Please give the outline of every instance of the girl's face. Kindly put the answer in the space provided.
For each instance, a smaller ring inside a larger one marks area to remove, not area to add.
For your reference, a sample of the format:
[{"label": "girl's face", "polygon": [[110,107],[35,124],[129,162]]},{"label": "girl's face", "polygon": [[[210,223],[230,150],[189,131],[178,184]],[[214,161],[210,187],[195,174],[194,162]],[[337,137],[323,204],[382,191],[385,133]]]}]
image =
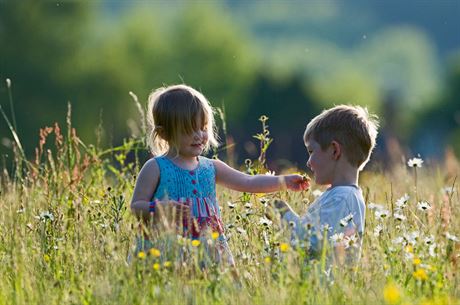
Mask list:
[{"label": "girl's face", "polygon": [[186,158],[194,158],[202,154],[205,148],[208,141],[208,131],[206,125],[197,130],[194,131],[190,134],[183,134],[179,136],[179,144],[178,142],[179,155]]}]

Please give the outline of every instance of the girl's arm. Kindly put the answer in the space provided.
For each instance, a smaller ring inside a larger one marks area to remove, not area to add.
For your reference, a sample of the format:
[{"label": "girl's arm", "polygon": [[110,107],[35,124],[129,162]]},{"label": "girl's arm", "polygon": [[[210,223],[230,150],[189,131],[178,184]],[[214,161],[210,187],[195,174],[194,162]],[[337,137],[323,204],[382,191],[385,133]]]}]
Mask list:
[{"label": "girl's arm", "polygon": [[145,163],[140,172],[137,178],[135,187],[133,195],[131,202],[131,211],[139,218],[148,221],[150,213],[149,210],[149,205],[158,183],[159,182],[160,172],[158,165],[155,159],[152,158]]},{"label": "girl's arm", "polygon": [[306,189],[309,185],[308,180],[304,179],[301,175],[283,175],[279,176],[261,175],[248,175],[232,168],[220,160],[213,160],[216,171],[216,183],[221,184],[228,188],[242,192],[263,193],[268,193],[286,189],[298,191]]}]

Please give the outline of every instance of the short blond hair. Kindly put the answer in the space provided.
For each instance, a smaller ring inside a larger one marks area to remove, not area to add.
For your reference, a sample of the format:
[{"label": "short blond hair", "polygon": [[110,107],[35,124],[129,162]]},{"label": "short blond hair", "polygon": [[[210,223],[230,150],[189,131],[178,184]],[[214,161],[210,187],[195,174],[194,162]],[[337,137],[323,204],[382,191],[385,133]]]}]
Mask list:
[{"label": "short blond hair", "polygon": [[161,87],[155,90],[149,95],[147,119],[148,124],[147,143],[153,155],[159,155],[164,154],[170,150],[178,151],[179,139],[182,134],[189,134],[206,126],[208,138],[204,151],[208,151],[210,147],[217,147],[218,145],[216,129],[214,117],[214,111],[209,102],[203,94],[189,86],[182,84],[165,87]]},{"label": "short blond hair", "polygon": [[304,141],[306,142],[311,139],[317,142],[323,151],[330,145],[332,141],[336,141],[341,144],[346,157],[350,164],[357,167],[360,171],[365,166],[369,159],[376,142],[377,132],[379,124],[377,116],[368,112],[367,108],[359,106],[343,105],[339,105],[324,111],[309,122],[304,133]]}]

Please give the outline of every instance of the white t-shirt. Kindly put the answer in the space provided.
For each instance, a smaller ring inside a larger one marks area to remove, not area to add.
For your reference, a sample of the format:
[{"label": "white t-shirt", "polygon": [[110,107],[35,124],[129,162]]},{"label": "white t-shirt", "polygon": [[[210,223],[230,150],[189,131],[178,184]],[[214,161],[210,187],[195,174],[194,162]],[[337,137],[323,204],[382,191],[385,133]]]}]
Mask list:
[{"label": "white t-shirt", "polygon": [[295,245],[299,242],[309,242],[309,251],[312,256],[316,256],[321,253],[323,238],[326,229],[328,239],[332,244],[337,243],[341,243],[347,251],[347,259],[357,260],[360,256],[362,245],[362,236],[364,231],[365,215],[365,205],[361,189],[355,185],[349,185],[345,186],[336,186],[328,189],[309,206],[305,215],[300,216],[291,210],[286,213],[282,218],[292,225],[292,241]]}]

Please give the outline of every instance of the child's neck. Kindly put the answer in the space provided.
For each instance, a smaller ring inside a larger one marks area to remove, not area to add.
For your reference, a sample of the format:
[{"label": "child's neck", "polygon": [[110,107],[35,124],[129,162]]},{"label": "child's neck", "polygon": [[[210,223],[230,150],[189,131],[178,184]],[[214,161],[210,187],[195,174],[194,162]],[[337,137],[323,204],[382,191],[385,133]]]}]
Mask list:
[{"label": "child's neck", "polygon": [[338,167],[333,179],[332,178],[331,185],[332,187],[336,186],[353,185],[358,185],[359,172],[357,168],[350,165],[351,164],[345,163],[347,164],[342,164]]},{"label": "child's neck", "polygon": [[191,170],[195,169],[198,165],[199,161],[197,156],[184,156],[175,152],[171,151],[169,151],[166,155],[173,163],[180,167],[184,169]]}]

